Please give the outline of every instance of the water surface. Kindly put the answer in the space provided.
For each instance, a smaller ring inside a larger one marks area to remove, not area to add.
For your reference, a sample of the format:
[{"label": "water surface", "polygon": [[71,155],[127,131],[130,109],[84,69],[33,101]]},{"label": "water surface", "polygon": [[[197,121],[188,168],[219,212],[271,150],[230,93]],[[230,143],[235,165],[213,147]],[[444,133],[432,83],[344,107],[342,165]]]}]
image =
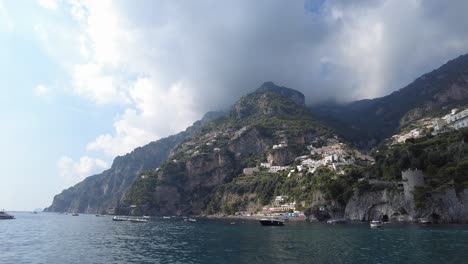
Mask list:
[{"label": "water surface", "polygon": [[200,219],[195,223],[185,223],[180,218],[167,220],[158,218],[148,223],[113,222],[110,216],[102,217],[81,214],[76,217],[69,215],[50,213],[40,213],[36,215],[27,213],[14,213],[17,219],[0,221],[0,232],[2,239],[0,246],[0,263],[425,263],[468,263],[468,227],[464,225],[435,225],[429,226],[389,224],[380,229],[370,229],[367,224],[354,224],[330,226],[325,224],[289,223],[284,227],[263,227],[254,221],[236,221],[236,225],[231,225],[229,221]]}]

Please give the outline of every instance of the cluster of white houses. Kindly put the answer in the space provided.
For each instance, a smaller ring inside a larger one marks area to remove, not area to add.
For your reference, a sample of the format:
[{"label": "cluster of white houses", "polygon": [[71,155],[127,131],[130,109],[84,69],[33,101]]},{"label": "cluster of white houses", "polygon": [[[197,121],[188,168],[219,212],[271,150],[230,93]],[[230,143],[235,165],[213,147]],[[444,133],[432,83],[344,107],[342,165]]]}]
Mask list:
[{"label": "cluster of white houses", "polygon": [[[351,150],[344,144],[335,139],[327,139],[326,144],[320,147],[315,147],[312,145],[307,146],[310,152],[310,155],[301,156],[296,158],[295,161],[300,161],[300,165],[292,166],[275,166],[268,162],[261,163],[259,167],[244,168],[243,173],[246,175],[252,175],[258,172],[262,169],[270,173],[277,173],[288,170],[289,171],[288,178],[294,173],[308,173],[306,172],[314,173],[319,167],[328,167],[342,174],[345,172],[341,168],[345,165],[355,164],[354,157],[356,153],[350,153]],[[286,145],[282,143],[274,146],[282,145]]]},{"label": "cluster of white houses", "polygon": [[432,134],[435,135],[446,132],[452,129],[460,129],[468,126],[468,109],[462,110],[464,111],[460,111],[457,109],[452,109],[450,113],[446,115],[441,118],[437,118],[434,122],[433,126],[434,130]]}]

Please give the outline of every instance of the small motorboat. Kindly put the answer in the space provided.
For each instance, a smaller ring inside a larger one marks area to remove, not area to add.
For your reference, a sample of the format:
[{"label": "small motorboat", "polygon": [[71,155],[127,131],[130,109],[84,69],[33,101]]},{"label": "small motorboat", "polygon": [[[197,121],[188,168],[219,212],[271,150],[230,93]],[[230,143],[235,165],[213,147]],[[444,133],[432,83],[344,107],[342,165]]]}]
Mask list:
[{"label": "small motorboat", "polygon": [[77,213],[73,213],[72,216],[79,216],[79,214]]},{"label": "small motorboat", "polygon": [[128,218],[127,217],[123,217],[115,216],[111,219],[114,221],[128,221]]},{"label": "small motorboat", "polygon": [[148,220],[143,218],[132,218],[128,219],[129,222],[138,223],[144,223],[148,222]]},{"label": "small motorboat", "polygon": [[150,219],[152,217],[144,215],[142,217],[145,219]]},{"label": "small motorboat", "polygon": [[426,218],[419,218],[418,221],[419,224],[424,225],[432,224],[432,221],[430,219]]},{"label": "small motorboat", "polygon": [[166,219],[171,219],[171,217],[169,216],[164,216],[161,218]]},{"label": "small motorboat", "polygon": [[264,218],[259,220],[262,226],[284,226],[285,221],[280,219],[270,218]]},{"label": "small motorboat", "polygon": [[0,211],[0,220],[15,219],[15,217],[14,216],[9,214],[4,211]]},{"label": "small motorboat", "polygon": [[373,228],[378,228],[382,227],[383,224],[382,221],[378,220],[372,220],[370,223],[370,227]]},{"label": "small motorboat", "polygon": [[329,221],[328,219],[326,223],[329,224],[333,225],[340,224],[344,224],[346,223],[346,219],[330,219]]}]

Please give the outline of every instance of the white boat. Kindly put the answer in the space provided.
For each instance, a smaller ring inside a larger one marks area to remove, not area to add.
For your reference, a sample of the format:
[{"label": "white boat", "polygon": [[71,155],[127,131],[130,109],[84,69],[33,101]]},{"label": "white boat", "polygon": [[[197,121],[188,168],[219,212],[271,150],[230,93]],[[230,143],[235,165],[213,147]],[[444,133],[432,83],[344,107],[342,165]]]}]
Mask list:
[{"label": "white boat", "polygon": [[329,224],[333,225],[340,224],[344,224],[346,223],[346,219],[330,219],[329,221],[328,219],[326,223]]},{"label": "white boat", "polygon": [[171,219],[171,217],[169,216],[164,216],[161,218],[166,219]]},{"label": "white boat", "polygon": [[188,221],[191,222],[196,222],[198,221],[194,218],[188,218]]},{"label": "white boat", "polygon": [[423,225],[432,224],[432,221],[430,219],[426,218],[418,218],[418,223]]},{"label": "white boat", "polygon": [[150,219],[152,217],[144,215],[142,217],[145,219]]},{"label": "white boat", "polygon": [[378,228],[382,227],[383,223],[379,220],[372,220],[370,223],[370,227],[373,228]]},{"label": "white boat", "polygon": [[115,216],[111,219],[114,221],[128,221],[128,218],[127,217],[123,217]]},{"label": "white boat", "polygon": [[148,220],[143,218],[129,218],[128,220],[129,222],[138,223],[144,223],[148,222]]},{"label": "white boat", "polygon": [[14,216],[7,213],[3,211],[0,211],[0,220],[12,219],[16,218]]}]

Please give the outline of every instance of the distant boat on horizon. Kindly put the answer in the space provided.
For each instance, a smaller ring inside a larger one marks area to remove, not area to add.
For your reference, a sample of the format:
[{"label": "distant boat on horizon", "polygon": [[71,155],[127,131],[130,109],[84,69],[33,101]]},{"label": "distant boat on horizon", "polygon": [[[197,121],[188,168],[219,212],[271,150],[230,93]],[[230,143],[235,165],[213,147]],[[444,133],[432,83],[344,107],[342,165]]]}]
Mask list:
[{"label": "distant boat on horizon", "polygon": [[2,210],[1,212],[0,210],[0,220],[16,219],[15,218],[14,216],[9,214]]}]

